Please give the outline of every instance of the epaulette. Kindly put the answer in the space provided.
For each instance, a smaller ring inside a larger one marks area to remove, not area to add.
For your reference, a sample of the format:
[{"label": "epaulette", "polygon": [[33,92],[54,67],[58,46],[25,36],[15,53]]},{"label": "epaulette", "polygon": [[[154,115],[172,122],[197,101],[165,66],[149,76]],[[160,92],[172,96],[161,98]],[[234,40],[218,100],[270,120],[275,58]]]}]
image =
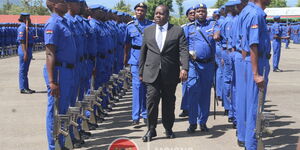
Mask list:
[{"label": "epaulette", "polygon": [[126,24],[129,25],[135,22],[134,21],[134,20],[131,21]]}]

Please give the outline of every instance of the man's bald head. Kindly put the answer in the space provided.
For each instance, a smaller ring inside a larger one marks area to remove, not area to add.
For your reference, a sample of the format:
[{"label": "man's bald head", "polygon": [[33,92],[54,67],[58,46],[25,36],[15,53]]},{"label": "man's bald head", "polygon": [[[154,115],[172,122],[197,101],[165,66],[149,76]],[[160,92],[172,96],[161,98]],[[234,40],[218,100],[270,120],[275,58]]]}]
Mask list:
[{"label": "man's bald head", "polygon": [[169,18],[169,8],[167,6],[163,5],[158,5],[160,6],[156,7],[154,17],[155,23],[161,26],[162,26],[168,22]]},{"label": "man's bald head", "polygon": [[165,13],[166,11],[166,13],[169,17],[169,7],[165,5],[162,4],[162,5],[157,6],[156,9],[159,9],[157,8],[162,9]]}]

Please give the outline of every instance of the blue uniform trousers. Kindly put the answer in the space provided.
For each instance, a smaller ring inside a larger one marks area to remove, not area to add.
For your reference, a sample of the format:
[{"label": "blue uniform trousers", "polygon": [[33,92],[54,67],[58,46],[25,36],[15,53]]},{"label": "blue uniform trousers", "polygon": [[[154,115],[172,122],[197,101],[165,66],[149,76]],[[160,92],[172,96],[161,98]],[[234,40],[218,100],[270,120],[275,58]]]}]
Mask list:
[{"label": "blue uniform trousers", "polygon": [[243,54],[237,53],[235,57],[235,65],[236,87],[236,112],[237,130],[237,136],[239,141],[245,141],[246,125],[246,82],[246,74],[245,69],[246,71],[245,64],[242,55]]},{"label": "blue uniform trousers", "polygon": [[131,65],[132,81],[132,90],[133,94],[132,105],[132,120],[139,120],[140,118],[140,114],[143,118],[147,118],[146,97],[146,86],[140,81],[139,76],[139,69],[138,71],[139,66],[137,65]]},{"label": "blue uniform trousers", "polygon": [[29,89],[28,80],[28,73],[30,64],[32,57],[33,56],[28,56],[28,60],[25,62],[23,58],[24,55],[19,55],[19,89],[21,90],[25,89]]},{"label": "blue uniform trousers", "polygon": [[222,57],[224,61],[223,78],[223,95],[222,97],[223,101],[224,109],[230,111],[232,106],[231,105],[231,93],[232,75],[232,64],[230,54],[227,50],[223,50],[222,55]]},{"label": "blue uniform trousers", "polygon": [[231,108],[229,112],[229,117],[233,117],[234,118],[233,123],[236,123],[236,84],[235,67],[235,56],[237,52],[232,52],[230,53],[231,65],[232,80],[231,85],[231,95],[230,99],[231,97],[230,105],[231,103]]},{"label": "blue uniform trousers", "polygon": [[104,61],[106,59],[103,59],[99,57],[98,57],[96,62],[95,79],[95,89],[98,89],[104,82],[105,69],[104,66],[105,68]]},{"label": "blue uniform trousers", "polygon": [[214,69],[214,64],[213,62],[207,63],[202,63],[192,62],[190,61],[189,75],[187,83],[188,89],[187,94],[188,94],[189,112],[189,123],[192,124],[206,124],[206,123],[208,119],[210,106],[211,90],[212,85],[213,81]]},{"label": "blue uniform trousers", "polygon": [[188,110],[188,102],[187,95],[188,97],[187,90],[188,92],[187,86],[187,82],[183,82],[182,85],[182,97],[181,106],[181,110]]},{"label": "blue uniform trousers", "polygon": [[281,42],[277,40],[273,40],[272,44],[273,48],[273,69],[278,69],[280,59],[281,49]]},{"label": "blue uniform trousers", "polygon": [[[245,145],[247,150],[256,150],[257,148],[257,142],[255,134],[256,122],[257,115],[258,99],[258,94],[259,90],[257,86],[257,85],[253,79],[252,64],[250,58],[251,57],[246,57],[245,61],[247,86],[246,89],[246,109],[247,113],[246,120],[246,128]],[[261,76],[263,73],[267,73],[264,71],[266,64],[266,59],[260,58],[258,60],[258,72]],[[265,80],[269,77],[266,75],[264,75],[265,79]]]},{"label": "blue uniform trousers", "polygon": [[[72,90],[74,87],[74,77],[75,77],[74,73],[74,69],[69,69],[62,67],[56,67],[54,72],[55,82],[57,79],[57,74],[59,69],[59,81],[56,81],[59,83],[60,93],[60,97],[58,100],[58,113],[61,114],[66,114],[70,103]],[[54,150],[55,148],[55,143],[53,135],[54,121],[54,113],[55,99],[54,97],[50,95],[51,90],[49,86],[48,71],[47,73],[46,65],[43,70],[45,82],[46,82],[48,96],[48,100],[46,116],[46,126],[48,142],[48,149],[50,150]],[[64,140],[63,135],[59,136],[59,142],[61,146],[63,146]]]},{"label": "blue uniform trousers", "polygon": [[217,46],[216,47],[216,55],[215,59],[217,60],[215,60],[218,67],[216,70],[216,95],[221,98],[222,98],[223,80],[223,65],[221,61],[222,59],[222,51],[221,47]]}]

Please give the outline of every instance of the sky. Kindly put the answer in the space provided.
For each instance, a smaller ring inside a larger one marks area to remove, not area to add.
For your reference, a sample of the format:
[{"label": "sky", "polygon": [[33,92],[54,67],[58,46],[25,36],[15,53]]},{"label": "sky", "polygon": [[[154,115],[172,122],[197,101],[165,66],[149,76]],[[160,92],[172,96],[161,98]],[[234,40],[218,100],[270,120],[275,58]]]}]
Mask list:
[{"label": "sky", "polygon": [[[205,4],[209,7],[213,6],[217,0],[185,0],[183,4],[184,6],[184,10],[185,10],[194,5],[195,5],[200,2]],[[113,8],[115,5],[119,0],[86,0],[88,5],[93,4],[100,4],[105,6],[109,8]],[[138,4],[136,3],[147,1],[145,0],[125,0],[125,2],[130,4],[133,10],[134,5]],[[297,0],[287,0],[287,5],[290,6],[295,6],[297,4]],[[175,12],[175,14],[178,10],[174,0],[173,8]]]}]

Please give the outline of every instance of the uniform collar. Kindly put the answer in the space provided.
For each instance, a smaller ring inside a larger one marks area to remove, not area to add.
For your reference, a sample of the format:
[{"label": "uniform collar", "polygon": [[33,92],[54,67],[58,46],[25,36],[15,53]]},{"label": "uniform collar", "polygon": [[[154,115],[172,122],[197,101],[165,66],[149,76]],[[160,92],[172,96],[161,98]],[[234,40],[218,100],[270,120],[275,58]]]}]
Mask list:
[{"label": "uniform collar", "polygon": [[145,18],[144,21],[140,21],[137,19],[134,21],[139,24],[143,25],[147,24],[147,20]]},{"label": "uniform collar", "polygon": [[195,25],[198,26],[199,25],[200,26],[204,26],[209,24],[209,21],[206,19],[204,23],[200,23],[200,22],[197,18],[195,21]]},{"label": "uniform collar", "polygon": [[56,18],[60,21],[65,21],[65,18],[60,16],[56,13],[52,13],[51,16],[51,17]]},{"label": "uniform collar", "polygon": [[83,20],[83,17],[78,15],[75,15],[75,18],[80,22],[84,21]]},{"label": "uniform collar", "polygon": [[77,22],[75,18],[68,13],[64,16],[69,19],[74,23]]}]

